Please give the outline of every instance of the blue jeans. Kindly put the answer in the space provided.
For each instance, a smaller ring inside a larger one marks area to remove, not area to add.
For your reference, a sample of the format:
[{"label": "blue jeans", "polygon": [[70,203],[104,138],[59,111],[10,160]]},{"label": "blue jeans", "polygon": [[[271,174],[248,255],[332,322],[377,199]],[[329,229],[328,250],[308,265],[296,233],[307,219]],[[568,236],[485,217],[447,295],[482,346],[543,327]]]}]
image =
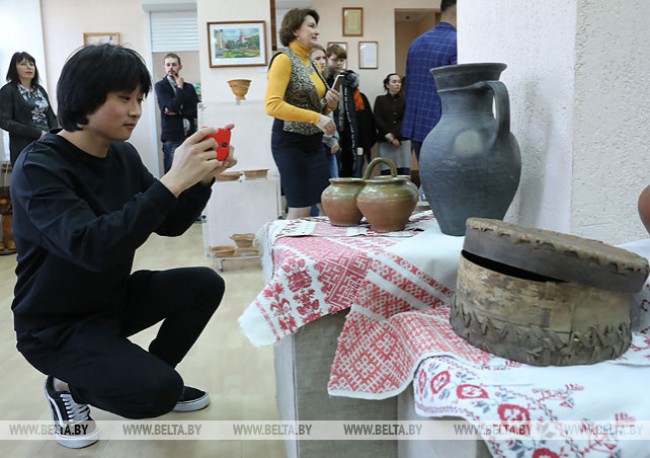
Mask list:
[{"label": "blue jeans", "polygon": [[325,153],[327,160],[329,172],[329,178],[339,178],[339,174],[338,163],[336,154],[331,154],[330,148],[323,144],[323,149]]},{"label": "blue jeans", "polygon": [[168,141],[162,143],[163,157],[164,173],[168,172],[172,165],[174,153],[177,148],[182,144],[182,141]]}]

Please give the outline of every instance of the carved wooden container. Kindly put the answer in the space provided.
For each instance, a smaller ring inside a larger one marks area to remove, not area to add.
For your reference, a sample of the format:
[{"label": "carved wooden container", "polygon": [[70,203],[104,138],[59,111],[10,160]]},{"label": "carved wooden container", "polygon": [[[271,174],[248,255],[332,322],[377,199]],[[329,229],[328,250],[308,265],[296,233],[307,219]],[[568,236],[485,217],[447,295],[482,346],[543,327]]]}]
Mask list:
[{"label": "carved wooden container", "polygon": [[456,333],[477,347],[502,357],[536,366],[592,364],[617,357],[627,350],[631,342],[630,302],[632,293],[641,289],[649,272],[648,260],[630,252],[595,241],[556,232],[524,228],[496,220],[469,218],[463,254],[459,266],[456,296],[453,303],[450,318],[451,325]]}]

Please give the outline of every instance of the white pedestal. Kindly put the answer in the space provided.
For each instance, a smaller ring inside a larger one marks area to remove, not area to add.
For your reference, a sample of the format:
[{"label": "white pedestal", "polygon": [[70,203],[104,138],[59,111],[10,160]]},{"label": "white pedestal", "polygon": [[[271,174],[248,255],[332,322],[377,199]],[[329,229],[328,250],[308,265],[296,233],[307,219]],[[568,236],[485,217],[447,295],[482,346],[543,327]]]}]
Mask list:
[{"label": "white pedestal", "polygon": [[227,245],[234,245],[234,241],[230,239],[231,235],[237,233],[256,233],[259,228],[268,221],[275,220],[282,214],[280,200],[280,185],[278,176],[269,176],[268,178],[237,181],[216,181],[213,186],[212,195],[205,209],[206,222],[203,226],[204,245],[207,251],[210,246]]}]

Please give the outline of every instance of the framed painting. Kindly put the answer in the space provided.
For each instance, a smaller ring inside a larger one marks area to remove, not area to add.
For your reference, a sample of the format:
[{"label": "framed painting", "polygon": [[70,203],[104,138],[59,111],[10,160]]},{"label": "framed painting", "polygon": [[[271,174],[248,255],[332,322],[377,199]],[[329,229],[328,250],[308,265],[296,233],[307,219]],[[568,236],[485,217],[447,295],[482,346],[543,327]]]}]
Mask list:
[{"label": "framed painting", "polygon": [[342,36],[363,36],[363,8],[357,7],[351,8],[342,8]]},{"label": "framed painting", "polygon": [[120,40],[119,33],[115,32],[105,32],[103,33],[83,33],[83,42],[84,46],[90,45],[107,44],[111,44],[118,45]]},{"label": "framed painting", "polygon": [[378,41],[360,41],[358,45],[359,47],[359,69],[378,69]]},{"label": "framed painting", "polygon": [[264,21],[249,21],[245,22],[207,22],[208,32],[209,64],[210,68],[223,67],[250,66],[263,66],[267,65],[266,40],[266,29]]}]

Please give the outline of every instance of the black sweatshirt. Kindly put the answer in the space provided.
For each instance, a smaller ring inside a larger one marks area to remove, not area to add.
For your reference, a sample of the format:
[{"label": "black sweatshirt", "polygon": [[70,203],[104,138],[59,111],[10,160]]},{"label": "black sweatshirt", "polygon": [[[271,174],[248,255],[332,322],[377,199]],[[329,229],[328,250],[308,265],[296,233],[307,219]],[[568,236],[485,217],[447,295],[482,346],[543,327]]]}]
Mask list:
[{"label": "black sweatshirt", "polygon": [[168,236],[176,236],[186,231],[200,214],[210,196],[210,187],[198,184],[176,197],[146,169],[134,147],[128,143],[114,141],[104,159],[83,152],[61,136],[49,134],[32,144],[22,152],[13,170],[11,189],[14,218],[14,236],[18,251],[15,294],[12,306],[15,330],[21,332],[69,323],[95,315],[113,314],[123,307],[126,291],[127,279],[130,274],[136,249],[144,243],[152,232]]}]

